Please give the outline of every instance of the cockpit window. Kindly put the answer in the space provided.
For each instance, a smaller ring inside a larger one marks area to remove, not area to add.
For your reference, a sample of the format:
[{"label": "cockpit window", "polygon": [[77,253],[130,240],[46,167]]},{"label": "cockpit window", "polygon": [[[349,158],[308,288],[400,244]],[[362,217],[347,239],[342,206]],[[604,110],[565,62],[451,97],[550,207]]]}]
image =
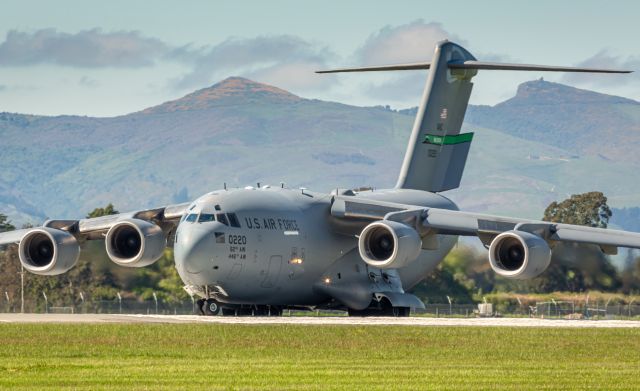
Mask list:
[{"label": "cockpit window", "polygon": [[208,222],[215,221],[215,217],[214,214],[208,214],[202,213],[199,218],[198,221],[199,223],[204,222]]},{"label": "cockpit window", "polygon": [[240,224],[238,219],[235,213],[228,213],[227,216],[230,223],[230,226],[233,227],[240,228]]},{"label": "cockpit window", "polygon": [[185,221],[190,222],[195,222],[197,220],[198,216],[197,214],[190,214],[186,217]]},{"label": "cockpit window", "polygon": [[216,220],[221,223],[225,225],[229,225],[226,217],[225,214],[221,213],[216,215]]}]

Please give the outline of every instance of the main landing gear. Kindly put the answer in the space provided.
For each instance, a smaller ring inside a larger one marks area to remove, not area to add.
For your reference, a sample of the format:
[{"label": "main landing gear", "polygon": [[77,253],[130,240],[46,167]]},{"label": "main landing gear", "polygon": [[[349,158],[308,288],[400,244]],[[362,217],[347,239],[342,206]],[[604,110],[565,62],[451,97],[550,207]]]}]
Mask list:
[{"label": "main landing gear", "polygon": [[373,301],[369,307],[363,310],[357,310],[349,309],[348,312],[349,316],[358,316],[362,317],[367,316],[377,316],[400,317],[410,317],[410,307],[394,307],[388,299],[384,298],[379,302]]},{"label": "main landing gear", "polygon": [[223,304],[214,299],[199,299],[196,303],[196,311],[198,315],[211,316],[219,315],[228,316],[282,316],[282,308],[278,306],[262,305],[255,305],[247,306]]}]

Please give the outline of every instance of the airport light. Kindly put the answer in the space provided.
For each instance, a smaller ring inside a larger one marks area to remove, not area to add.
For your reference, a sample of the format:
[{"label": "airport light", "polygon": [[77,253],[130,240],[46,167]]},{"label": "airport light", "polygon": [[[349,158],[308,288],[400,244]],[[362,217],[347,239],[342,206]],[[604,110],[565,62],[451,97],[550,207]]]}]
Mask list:
[{"label": "airport light", "polygon": [[324,280],[324,283],[328,285],[329,284],[331,283],[331,279],[330,277],[326,277]]}]

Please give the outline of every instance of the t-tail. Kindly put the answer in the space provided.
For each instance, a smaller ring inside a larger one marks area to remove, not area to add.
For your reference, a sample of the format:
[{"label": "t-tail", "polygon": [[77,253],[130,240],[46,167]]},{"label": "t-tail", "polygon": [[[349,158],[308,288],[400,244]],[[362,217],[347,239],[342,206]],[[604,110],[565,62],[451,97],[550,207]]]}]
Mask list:
[{"label": "t-tail", "polygon": [[430,70],[416,117],[396,188],[440,192],[459,187],[474,133],[460,133],[461,128],[473,85],[471,81],[479,70],[549,71],[607,73],[631,73],[629,71],[589,68],[563,67],[525,64],[516,64],[485,62],[477,61],[475,57],[461,46],[445,40],[438,43],[431,62],[367,67],[338,69],[318,72],[324,73],[408,70]]}]

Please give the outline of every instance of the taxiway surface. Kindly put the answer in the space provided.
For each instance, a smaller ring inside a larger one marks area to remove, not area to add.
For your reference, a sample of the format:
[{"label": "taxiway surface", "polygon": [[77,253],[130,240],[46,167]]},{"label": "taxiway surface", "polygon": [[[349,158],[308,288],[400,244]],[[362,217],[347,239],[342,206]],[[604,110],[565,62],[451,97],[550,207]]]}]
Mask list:
[{"label": "taxiway surface", "polygon": [[0,314],[0,323],[179,323],[202,324],[241,324],[248,325],[252,324],[295,325],[366,325],[377,326],[384,325],[407,326],[467,326],[494,327],[498,326],[515,327],[560,327],[583,328],[640,328],[640,321],[614,320],[572,320],[529,318],[441,318],[419,317],[398,318],[386,317],[343,317],[313,316],[251,317],[216,316],[210,317],[191,315],[129,315],[107,314]]}]

